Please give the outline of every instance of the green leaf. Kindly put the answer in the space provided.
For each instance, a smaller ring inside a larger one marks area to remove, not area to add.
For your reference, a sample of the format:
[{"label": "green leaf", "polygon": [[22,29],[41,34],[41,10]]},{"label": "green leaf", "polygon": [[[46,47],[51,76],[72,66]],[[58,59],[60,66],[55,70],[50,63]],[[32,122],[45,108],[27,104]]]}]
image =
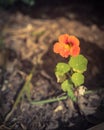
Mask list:
[{"label": "green leaf", "polygon": [[57,72],[61,74],[62,75],[66,73],[70,70],[70,68],[69,64],[63,63],[59,63],[56,65],[56,69],[55,72]]},{"label": "green leaf", "polygon": [[67,91],[71,88],[73,88],[73,85],[71,81],[69,80],[65,80],[61,85],[62,90],[66,92]]},{"label": "green leaf", "polygon": [[71,58],[69,62],[70,67],[72,67],[72,69],[76,72],[83,73],[85,70],[86,72],[88,60],[82,55],[79,55],[75,57],[71,57]]},{"label": "green leaf", "polygon": [[72,80],[72,81],[76,87],[77,87],[83,84],[84,82],[84,76],[80,73],[74,73],[71,78]]},{"label": "green leaf", "polygon": [[68,92],[68,96],[72,99],[72,101],[76,102],[77,99],[76,98],[72,89],[71,88]]},{"label": "green leaf", "polygon": [[61,83],[66,79],[66,75],[64,73],[62,76],[62,73],[56,72],[55,73],[57,80],[57,82]]},{"label": "green leaf", "polygon": [[67,92],[68,96],[74,101],[76,101],[76,98],[73,91],[73,85],[71,81],[69,80],[65,80],[61,85],[61,87],[63,91]]}]

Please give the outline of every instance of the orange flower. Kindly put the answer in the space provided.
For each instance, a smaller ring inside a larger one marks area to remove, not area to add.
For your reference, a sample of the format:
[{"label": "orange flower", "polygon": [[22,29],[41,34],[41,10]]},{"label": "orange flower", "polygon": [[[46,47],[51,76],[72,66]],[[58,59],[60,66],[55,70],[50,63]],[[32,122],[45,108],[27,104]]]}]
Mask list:
[{"label": "orange flower", "polygon": [[77,56],[80,52],[79,41],[76,37],[71,35],[70,37],[68,34],[62,34],[64,35],[60,35],[58,40],[60,41],[56,43],[55,42],[53,49],[54,52],[57,53],[58,53],[63,57],[67,58],[69,56]]}]

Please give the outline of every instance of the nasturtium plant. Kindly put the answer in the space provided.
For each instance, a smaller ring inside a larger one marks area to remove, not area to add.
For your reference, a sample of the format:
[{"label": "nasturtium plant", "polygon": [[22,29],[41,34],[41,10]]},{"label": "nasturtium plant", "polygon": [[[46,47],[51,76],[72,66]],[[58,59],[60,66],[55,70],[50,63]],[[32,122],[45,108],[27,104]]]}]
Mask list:
[{"label": "nasturtium plant", "polygon": [[69,59],[68,63],[59,63],[57,64],[55,69],[55,73],[57,80],[57,82],[61,83],[61,89],[74,101],[76,101],[77,98],[75,92],[76,94],[76,92],[80,86],[84,84],[84,77],[83,73],[87,70],[87,66],[88,62],[86,58],[81,54],[80,53],[80,42],[77,37],[71,35],[65,34],[61,35],[60,35],[58,39],[59,41],[54,44],[53,51],[61,56],[65,58],[69,58]]}]

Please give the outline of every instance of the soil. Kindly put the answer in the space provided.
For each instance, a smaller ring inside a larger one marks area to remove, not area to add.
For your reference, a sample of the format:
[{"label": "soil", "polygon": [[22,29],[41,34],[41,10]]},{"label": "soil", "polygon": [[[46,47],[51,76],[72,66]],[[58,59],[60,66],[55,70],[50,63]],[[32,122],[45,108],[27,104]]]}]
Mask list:
[{"label": "soil", "polygon": [[[103,92],[104,84],[104,67],[103,63],[104,59],[104,25],[103,18],[101,21],[102,14],[101,10],[97,11],[95,6],[91,5],[79,4],[74,4],[76,3],[65,6],[44,6],[32,8],[27,7],[23,5],[15,6],[8,10],[0,9],[0,45],[1,43],[0,52],[0,130],[68,130],[84,130],[96,125],[104,121],[104,96]],[[94,93],[87,94],[83,96],[80,96],[77,103],[73,103],[69,98],[65,100],[57,102],[40,105],[31,105],[27,100],[26,96],[24,96],[24,100],[21,101],[13,112],[9,119],[5,121],[6,116],[11,110],[17,96],[19,92],[23,86],[25,82],[27,77],[31,71],[34,66],[35,70],[31,83],[31,100],[40,100],[47,99],[55,97],[60,97],[63,93],[58,83],[54,74],[54,70],[56,65],[59,61],[66,61],[69,59],[63,59],[58,55],[53,53],[52,46],[56,42],[59,35],[65,33],[77,36],[80,40],[81,48],[81,52],[88,60],[88,69],[85,73],[85,85],[89,90],[102,89],[102,91],[98,91]]]}]

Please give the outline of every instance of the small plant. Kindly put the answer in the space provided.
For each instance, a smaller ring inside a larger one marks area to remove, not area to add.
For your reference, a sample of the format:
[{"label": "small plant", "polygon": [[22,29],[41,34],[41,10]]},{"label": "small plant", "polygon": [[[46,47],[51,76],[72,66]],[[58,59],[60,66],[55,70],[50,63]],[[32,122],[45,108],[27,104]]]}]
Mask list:
[{"label": "small plant", "polygon": [[80,54],[80,46],[79,48],[80,43],[78,39],[74,36],[69,36],[68,34],[64,34],[59,36],[59,41],[56,43],[55,43],[53,48],[54,52],[59,54],[64,58],[69,58],[69,59],[68,63],[61,62],[57,64],[55,70],[55,74],[57,78],[57,82],[61,83],[61,89],[65,92],[66,92],[69,97],[74,101],[76,101],[76,92],[79,92],[76,90],[80,90],[79,89],[84,82],[84,77],[83,73],[85,72],[87,68],[87,64],[88,62],[86,58],[84,56]]}]

